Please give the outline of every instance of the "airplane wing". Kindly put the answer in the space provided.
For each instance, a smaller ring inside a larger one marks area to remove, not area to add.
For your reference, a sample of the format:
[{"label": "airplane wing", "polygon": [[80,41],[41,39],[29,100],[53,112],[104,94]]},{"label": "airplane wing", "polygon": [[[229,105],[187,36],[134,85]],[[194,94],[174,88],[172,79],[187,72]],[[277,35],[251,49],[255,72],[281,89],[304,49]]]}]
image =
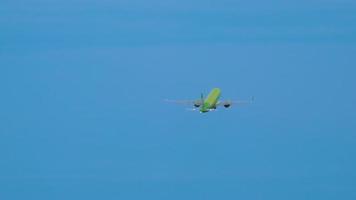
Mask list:
[{"label": "airplane wing", "polygon": [[252,103],[254,101],[254,97],[250,97],[252,98],[249,100],[233,100],[219,101],[217,104],[217,106],[231,107],[229,106],[233,105],[244,105]]},{"label": "airplane wing", "polygon": [[165,99],[164,101],[169,103],[184,104],[194,104],[195,101],[193,100],[175,100]]},{"label": "airplane wing", "polygon": [[185,105],[201,105],[202,103],[202,101],[200,100],[174,100],[166,99],[163,101],[170,103],[180,104]]}]

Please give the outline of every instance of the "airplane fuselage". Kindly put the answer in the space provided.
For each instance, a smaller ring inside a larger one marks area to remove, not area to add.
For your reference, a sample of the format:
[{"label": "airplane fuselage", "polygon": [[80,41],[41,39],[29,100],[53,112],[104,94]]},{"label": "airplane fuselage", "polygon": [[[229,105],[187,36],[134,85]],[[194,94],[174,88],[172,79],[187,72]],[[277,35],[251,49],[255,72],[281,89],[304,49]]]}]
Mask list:
[{"label": "airplane fuselage", "polygon": [[221,92],[219,88],[214,88],[205,99],[204,99],[200,108],[200,112],[205,113],[215,109],[221,94]]}]

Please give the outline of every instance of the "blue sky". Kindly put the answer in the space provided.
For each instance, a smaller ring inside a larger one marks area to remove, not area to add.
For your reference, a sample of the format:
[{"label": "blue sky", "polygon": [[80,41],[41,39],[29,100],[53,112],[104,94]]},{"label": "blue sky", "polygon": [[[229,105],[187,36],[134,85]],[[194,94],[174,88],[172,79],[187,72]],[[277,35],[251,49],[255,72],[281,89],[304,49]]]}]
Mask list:
[{"label": "blue sky", "polygon": [[[0,6],[0,199],[232,199],[356,199],[356,112],[355,101],[356,3],[350,0],[268,1],[167,1],[60,0],[1,0]],[[208,93],[212,87],[221,87],[225,99],[245,99],[255,95],[255,104],[206,114],[186,111],[184,106],[165,104],[162,99],[198,99],[201,92]]]}]

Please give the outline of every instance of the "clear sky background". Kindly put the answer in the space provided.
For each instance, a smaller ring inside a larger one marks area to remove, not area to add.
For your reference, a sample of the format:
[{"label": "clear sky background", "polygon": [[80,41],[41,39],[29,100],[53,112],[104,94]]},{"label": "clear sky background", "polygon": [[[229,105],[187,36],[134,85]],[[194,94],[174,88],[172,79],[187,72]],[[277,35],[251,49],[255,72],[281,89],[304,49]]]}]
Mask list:
[{"label": "clear sky background", "polygon": [[[265,200],[335,199],[356,200],[356,93],[356,2],[352,0],[249,1],[233,0],[179,0],[153,0],[149,1],[127,0],[0,0],[0,200],[123,199],[127,200],[156,199],[205,199],[252,199]],[[166,104],[162,99],[198,99],[201,92],[208,93],[212,87],[220,87],[224,99],[245,99],[255,95],[254,104],[206,114],[186,111],[186,106]]]}]

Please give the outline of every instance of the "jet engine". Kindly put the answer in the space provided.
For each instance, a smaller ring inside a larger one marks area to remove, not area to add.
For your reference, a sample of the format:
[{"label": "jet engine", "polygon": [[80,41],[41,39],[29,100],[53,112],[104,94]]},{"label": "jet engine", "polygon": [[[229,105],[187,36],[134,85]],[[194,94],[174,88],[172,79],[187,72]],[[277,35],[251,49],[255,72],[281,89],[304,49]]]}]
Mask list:
[{"label": "jet engine", "polygon": [[203,104],[202,103],[200,100],[194,102],[194,107],[198,108],[199,107]]},{"label": "jet engine", "polygon": [[232,103],[229,101],[225,102],[224,101],[223,105],[225,108],[229,108],[230,107]]}]

